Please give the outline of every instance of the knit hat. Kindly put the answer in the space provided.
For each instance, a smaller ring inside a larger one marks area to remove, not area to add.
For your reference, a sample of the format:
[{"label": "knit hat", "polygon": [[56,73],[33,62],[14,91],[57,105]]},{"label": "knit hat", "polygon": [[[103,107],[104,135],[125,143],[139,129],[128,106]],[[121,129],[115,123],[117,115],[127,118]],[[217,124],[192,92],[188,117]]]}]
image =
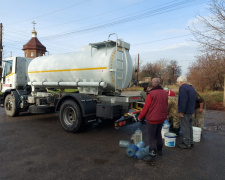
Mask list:
[{"label": "knit hat", "polygon": [[168,87],[164,87],[164,90],[169,90],[169,88]]}]

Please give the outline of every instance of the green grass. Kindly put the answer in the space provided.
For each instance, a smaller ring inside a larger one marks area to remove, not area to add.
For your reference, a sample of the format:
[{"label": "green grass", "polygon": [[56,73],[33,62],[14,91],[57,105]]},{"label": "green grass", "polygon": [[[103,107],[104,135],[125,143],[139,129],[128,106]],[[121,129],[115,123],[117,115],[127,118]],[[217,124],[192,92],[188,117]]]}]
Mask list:
[{"label": "green grass", "polygon": [[[204,99],[206,103],[219,103],[223,102],[223,96],[224,92],[222,91],[206,91],[202,93],[198,91],[198,92],[203,99]],[[180,88],[176,85],[172,85],[168,87],[170,88],[170,89],[174,91],[176,95],[178,95],[179,89]]]},{"label": "green grass", "polygon": [[177,85],[169,85],[168,88],[175,92],[176,96],[178,96],[179,88],[179,86]]},{"label": "green grass", "polygon": [[218,103],[223,102],[223,93],[225,92],[221,91],[207,91],[209,92],[199,93],[201,97],[202,96],[207,104],[207,102],[212,103]]},{"label": "green grass", "polygon": [[143,87],[138,87],[134,86],[136,87],[130,87],[125,89],[124,91],[142,91],[143,89]]},{"label": "green grass", "polygon": [[[223,96],[224,92],[222,91],[206,91],[202,93],[198,91],[198,92],[203,99],[204,97],[204,99],[206,103],[206,104],[221,103],[223,102]],[[169,85],[168,88],[174,91],[177,96],[178,96],[179,89],[178,85]],[[141,87],[131,87],[133,88],[128,88],[125,90],[130,91],[140,91],[144,89]]]}]

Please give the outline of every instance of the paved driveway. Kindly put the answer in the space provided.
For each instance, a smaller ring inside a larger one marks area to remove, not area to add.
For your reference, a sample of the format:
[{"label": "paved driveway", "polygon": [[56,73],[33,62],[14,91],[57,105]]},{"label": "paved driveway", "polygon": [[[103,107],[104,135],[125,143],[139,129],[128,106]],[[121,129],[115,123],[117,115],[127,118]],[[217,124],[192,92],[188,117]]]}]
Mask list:
[{"label": "paved driveway", "polygon": [[225,112],[213,111],[207,111],[206,118],[206,129],[203,135],[200,143],[195,143],[195,147],[190,150],[183,150],[176,147],[164,147],[162,156],[158,158],[157,162],[151,163],[147,163],[142,160],[137,160],[126,155],[125,149],[118,146],[119,140],[129,140],[131,136],[138,127],[142,129],[144,136],[144,141],[146,142],[146,133],[145,126],[139,123],[127,126],[116,130],[112,124],[105,124],[101,123],[95,124],[85,131],[81,133],[75,134],[65,132],[61,127],[57,114],[37,115],[32,115],[25,113],[18,117],[7,117],[3,109],[0,107],[0,179],[33,179],[45,179],[49,180],[62,179],[122,179],[136,180],[141,179],[218,179],[224,179],[225,155],[224,157],[225,137],[224,127],[225,123]]}]

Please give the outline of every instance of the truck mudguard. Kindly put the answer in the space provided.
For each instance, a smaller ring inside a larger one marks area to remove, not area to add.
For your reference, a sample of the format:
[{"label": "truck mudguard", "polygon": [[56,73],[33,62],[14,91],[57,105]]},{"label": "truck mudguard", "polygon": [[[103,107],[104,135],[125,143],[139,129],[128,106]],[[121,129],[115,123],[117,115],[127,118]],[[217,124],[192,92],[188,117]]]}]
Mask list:
[{"label": "truck mudguard", "polygon": [[96,104],[95,100],[92,99],[89,95],[85,94],[75,93],[77,94],[73,93],[71,93],[64,95],[57,103],[56,107],[56,111],[59,111],[61,105],[63,101],[67,100],[68,99],[73,99],[79,106],[82,112],[83,117],[94,116],[96,115]]}]

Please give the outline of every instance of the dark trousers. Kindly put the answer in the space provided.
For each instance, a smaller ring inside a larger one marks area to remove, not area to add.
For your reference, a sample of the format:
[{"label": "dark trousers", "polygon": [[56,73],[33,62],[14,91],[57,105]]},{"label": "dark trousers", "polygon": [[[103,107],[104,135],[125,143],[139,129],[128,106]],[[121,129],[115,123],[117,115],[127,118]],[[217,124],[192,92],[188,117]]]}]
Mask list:
[{"label": "dark trousers", "polygon": [[193,136],[192,121],[192,114],[184,114],[184,117],[180,117],[180,120],[182,129],[183,143],[184,143],[189,147],[191,147],[191,144],[193,144]]},{"label": "dark trousers", "polygon": [[156,150],[161,151],[162,151],[163,143],[162,137],[161,134],[162,127],[163,123],[155,124],[153,124],[147,123],[147,133],[149,145],[149,151],[150,153],[153,149],[156,153]]}]

